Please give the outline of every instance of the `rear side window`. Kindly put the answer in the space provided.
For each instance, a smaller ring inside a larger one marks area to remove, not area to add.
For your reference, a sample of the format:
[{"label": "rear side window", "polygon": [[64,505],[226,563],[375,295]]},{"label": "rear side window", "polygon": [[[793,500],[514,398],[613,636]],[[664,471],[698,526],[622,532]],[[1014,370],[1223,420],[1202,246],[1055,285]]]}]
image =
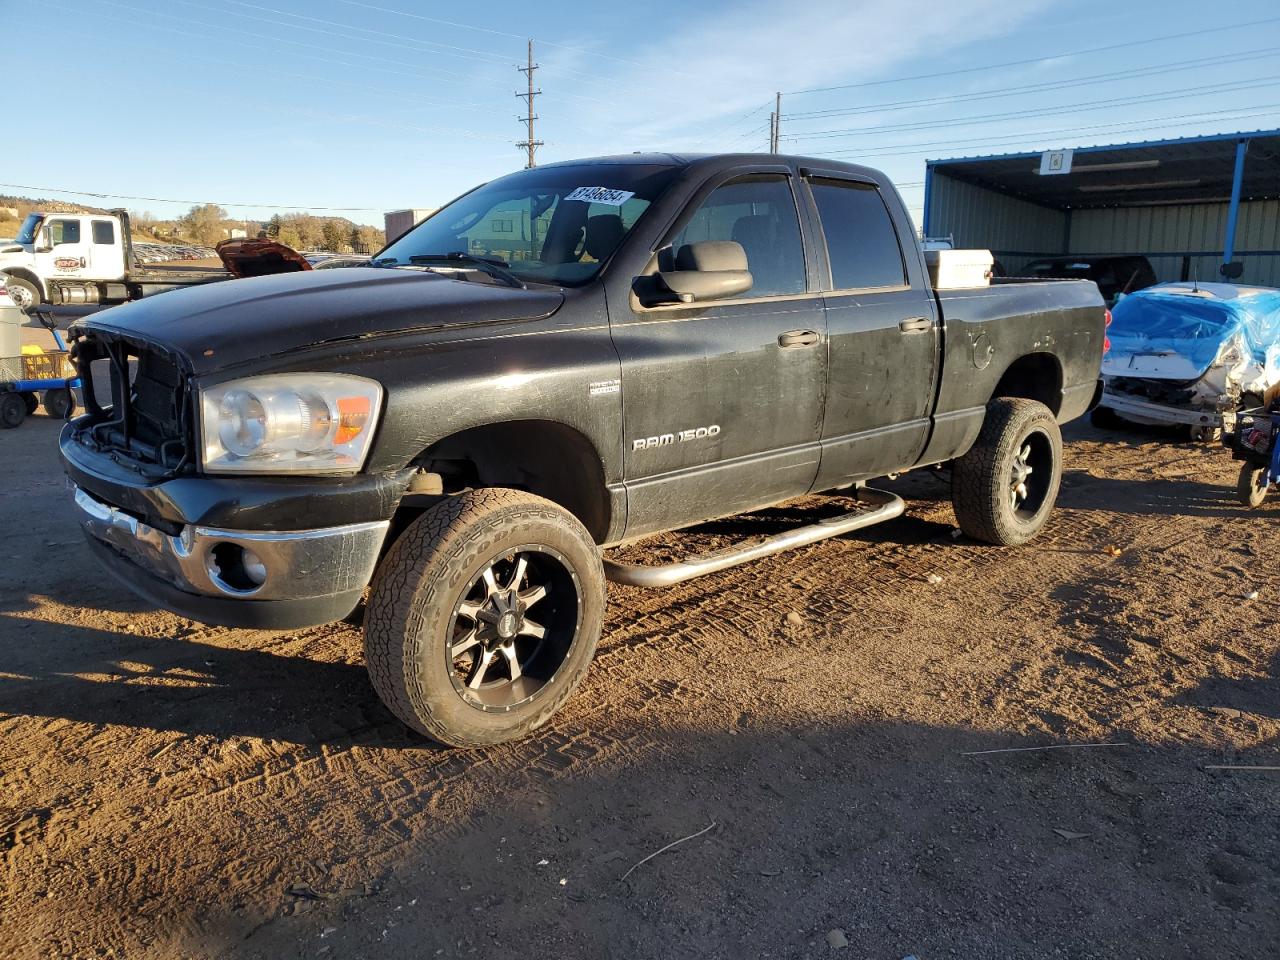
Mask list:
[{"label": "rear side window", "polygon": [[111,221],[97,220],[92,221],[92,240],[94,244],[110,245],[115,243],[114,225]]},{"label": "rear side window", "polygon": [[847,181],[815,179],[810,183],[826,239],[834,289],[849,289],[903,286],[906,282],[905,269],[900,244],[887,208],[877,188],[868,184]]},{"label": "rear side window", "polygon": [[49,222],[50,237],[52,245],[80,243],[80,222],[76,220],[66,220],[56,219]]},{"label": "rear side window", "polygon": [[807,287],[803,246],[794,199],[786,176],[745,177],[714,189],[672,243],[673,252],[685,244],[704,241],[732,241],[742,244],[754,284],[744,297],[752,298],[803,293]]}]

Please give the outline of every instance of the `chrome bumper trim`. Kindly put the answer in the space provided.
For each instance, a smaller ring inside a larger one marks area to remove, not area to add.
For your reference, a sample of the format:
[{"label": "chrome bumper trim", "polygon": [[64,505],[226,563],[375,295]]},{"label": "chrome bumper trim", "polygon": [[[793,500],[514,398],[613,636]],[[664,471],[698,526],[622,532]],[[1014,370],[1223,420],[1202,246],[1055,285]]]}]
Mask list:
[{"label": "chrome bumper trim", "polygon": [[[188,525],[175,537],[95,498],[77,486],[74,497],[86,535],[113,548],[145,570],[187,592],[216,597],[262,600],[286,600],[322,597],[362,588],[370,582],[390,521],[379,521],[300,531],[239,531]],[[239,589],[223,580],[213,554],[214,548],[226,544],[252,550],[261,561],[267,576],[262,584],[250,589]]]}]

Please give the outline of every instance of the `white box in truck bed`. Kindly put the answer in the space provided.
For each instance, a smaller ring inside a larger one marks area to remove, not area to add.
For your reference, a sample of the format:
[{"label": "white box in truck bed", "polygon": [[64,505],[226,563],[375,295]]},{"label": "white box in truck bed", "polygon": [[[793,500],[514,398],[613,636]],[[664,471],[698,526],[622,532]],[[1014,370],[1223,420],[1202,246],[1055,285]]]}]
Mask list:
[{"label": "white box in truck bed", "polygon": [[923,251],[932,285],[937,290],[960,289],[989,286],[995,260],[990,250],[966,249],[935,249]]}]

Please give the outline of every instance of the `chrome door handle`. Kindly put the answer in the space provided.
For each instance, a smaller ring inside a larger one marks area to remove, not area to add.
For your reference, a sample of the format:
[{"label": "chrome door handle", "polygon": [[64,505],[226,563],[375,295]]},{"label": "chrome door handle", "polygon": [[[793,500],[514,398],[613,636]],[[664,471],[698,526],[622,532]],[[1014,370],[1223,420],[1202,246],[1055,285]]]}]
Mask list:
[{"label": "chrome door handle", "polygon": [[778,335],[777,342],[781,348],[792,348],[810,346],[818,343],[821,338],[817,331],[809,330],[793,330]]},{"label": "chrome door handle", "polygon": [[899,324],[900,330],[905,333],[924,332],[930,330],[933,326],[933,319],[925,317],[918,317],[902,320]]}]

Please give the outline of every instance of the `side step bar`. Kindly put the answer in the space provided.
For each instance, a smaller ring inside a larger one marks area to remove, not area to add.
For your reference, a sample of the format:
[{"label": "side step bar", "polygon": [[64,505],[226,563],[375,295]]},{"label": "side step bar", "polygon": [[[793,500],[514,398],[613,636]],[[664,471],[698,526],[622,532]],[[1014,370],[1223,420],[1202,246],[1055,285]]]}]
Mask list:
[{"label": "side step bar", "polygon": [[858,493],[859,498],[878,505],[873,510],[834,517],[778,534],[747,546],[717,551],[680,562],[656,566],[620,563],[605,559],[603,565],[606,578],[612,582],[639,587],[664,587],[723,570],[754,560],[844,534],[899,517],[905,512],[905,502],[897,494],[863,487]]}]

